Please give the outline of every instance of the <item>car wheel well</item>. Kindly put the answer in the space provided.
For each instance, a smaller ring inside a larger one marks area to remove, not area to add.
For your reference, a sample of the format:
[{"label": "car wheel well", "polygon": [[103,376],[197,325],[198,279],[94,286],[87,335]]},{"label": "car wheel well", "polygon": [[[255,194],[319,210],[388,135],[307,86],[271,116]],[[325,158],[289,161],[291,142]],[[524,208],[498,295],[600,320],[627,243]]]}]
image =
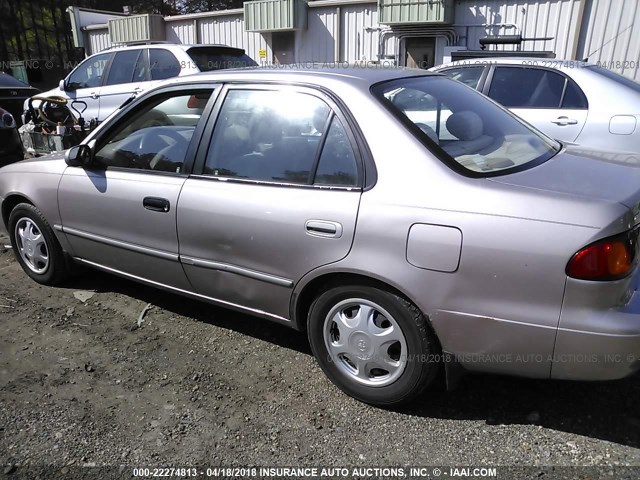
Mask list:
[{"label": "car wheel well", "polygon": [[400,297],[413,304],[413,302],[403,293],[396,288],[387,283],[377,279],[360,274],[346,273],[331,273],[320,276],[314,279],[306,285],[300,293],[295,301],[294,312],[294,320],[296,328],[302,331],[306,331],[307,327],[307,319],[311,306],[316,298],[322,293],[332,288],[351,285],[358,285],[374,287],[388,291]]},{"label": "car wheel well", "polygon": [[34,204],[31,201],[24,197],[18,194],[13,194],[8,197],[3,201],[2,206],[2,218],[4,225],[8,227],[8,222],[10,213],[15,207],[17,205],[21,203],[26,203],[32,205]]}]

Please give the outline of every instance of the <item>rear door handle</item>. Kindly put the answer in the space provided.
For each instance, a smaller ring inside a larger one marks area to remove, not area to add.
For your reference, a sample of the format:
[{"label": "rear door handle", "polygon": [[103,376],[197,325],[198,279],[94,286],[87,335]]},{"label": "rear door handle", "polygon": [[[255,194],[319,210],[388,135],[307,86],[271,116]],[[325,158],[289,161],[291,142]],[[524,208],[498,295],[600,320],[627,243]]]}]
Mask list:
[{"label": "rear door handle", "polygon": [[342,236],[343,229],[341,224],[337,222],[328,221],[322,220],[308,220],[305,225],[306,232],[310,235],[323,237],[338,238]]},{"label": "rear door handle", "polygon": [[98,94],[96,92],[92,92],[91,91],[90,96],[92,99],[96,99],[98,98]]},{"label": "rear door handle", "polygon": [[145,197],[143,200],[143,204],[144,208],[153,211],[161,212],[165,213],[169,212],[170,208],[170,204],[169,200],[163,198],[157,197]]},{"label": "rear door handle", "polygon": [[140,87],[137,87],[133,90],[135,94],[142,92],[144,90]]},{"label": "rear door handle", "polygon": [[570,118],[566,116],[561,116],[554,120],[551,120],[551,123],[561,126],[575,125],[578,124],[578,120]]}]

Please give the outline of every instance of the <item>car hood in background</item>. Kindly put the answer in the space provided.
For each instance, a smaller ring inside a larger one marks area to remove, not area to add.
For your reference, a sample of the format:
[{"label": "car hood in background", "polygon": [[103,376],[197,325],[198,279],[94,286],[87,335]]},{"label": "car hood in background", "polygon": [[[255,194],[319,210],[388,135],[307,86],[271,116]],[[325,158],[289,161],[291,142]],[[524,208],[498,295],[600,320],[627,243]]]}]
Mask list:
[{"label": "car hood in background", "polygon": [[4,173],[36,173],[59,174],[61,175],[67,167],[65,160],[65,152],[57,152],[45,156],[27,159],[6,166],[0,169],[0,176]]},{"label": "car hood in background", "polygon": [[490,180],[499,183],[576,196],[619,203],[630,208],[637,206],[640,201],[640,154],[622,154],[582,149],[571,146],[564,150],[548,161],[526,171],[491,178]]}]

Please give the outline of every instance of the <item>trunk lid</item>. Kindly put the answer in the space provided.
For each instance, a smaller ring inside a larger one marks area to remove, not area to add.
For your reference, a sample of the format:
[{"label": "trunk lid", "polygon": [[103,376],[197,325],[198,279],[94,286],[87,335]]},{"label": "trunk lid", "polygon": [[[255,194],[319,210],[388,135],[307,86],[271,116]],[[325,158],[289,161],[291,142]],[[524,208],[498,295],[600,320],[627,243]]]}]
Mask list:
[{"label": "trunk lid", "polygon": [[640,154],[624,154],[582,149],[576,146],[570,146],[543,164],[521,172],[489,178],[494,182],[569,195],[576,197],[583,197],[619,203],[629,208],[635,208],[640,202]]}]

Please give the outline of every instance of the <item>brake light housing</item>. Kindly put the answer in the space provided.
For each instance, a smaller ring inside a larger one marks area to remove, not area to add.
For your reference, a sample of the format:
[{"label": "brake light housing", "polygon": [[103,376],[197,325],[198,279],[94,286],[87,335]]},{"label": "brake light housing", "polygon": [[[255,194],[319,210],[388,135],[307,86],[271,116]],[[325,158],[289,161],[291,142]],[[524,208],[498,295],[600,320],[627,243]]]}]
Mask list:
[{"label": "brake light housing", "polygon": [[567,264],[566,273],[569,277],[585,280],[598,281],[610,281],[624,278],[632,272],[637,264],[638,254],[638,228],[617,235],[599,240],[583,248],[574,254]]}]

